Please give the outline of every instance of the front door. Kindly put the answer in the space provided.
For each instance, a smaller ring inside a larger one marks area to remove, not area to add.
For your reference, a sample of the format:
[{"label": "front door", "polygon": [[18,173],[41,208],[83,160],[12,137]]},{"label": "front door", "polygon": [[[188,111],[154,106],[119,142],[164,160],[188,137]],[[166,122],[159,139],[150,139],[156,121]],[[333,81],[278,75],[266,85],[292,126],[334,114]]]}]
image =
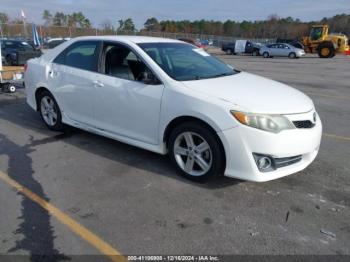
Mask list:
[{"label": "front door", "polygon": [[160,115],[161,99],[164,87],[156,78],[150,80],[154,76],[148,66],[142,61],[138,55],[126,46],[115,43],[106,43],[103,45],[100,69],[101,74],[97,77],[97,82],[95,86],[96,91],[94,97],[94,109],[95,125],[105,131],[151,144],[158,144],[158,139],[159,119]]}]

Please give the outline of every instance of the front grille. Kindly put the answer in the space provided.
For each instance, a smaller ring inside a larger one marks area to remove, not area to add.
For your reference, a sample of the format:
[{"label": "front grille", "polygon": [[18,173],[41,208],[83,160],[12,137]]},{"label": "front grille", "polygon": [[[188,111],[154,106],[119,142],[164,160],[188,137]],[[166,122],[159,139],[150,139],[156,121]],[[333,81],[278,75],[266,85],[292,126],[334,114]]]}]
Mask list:
[{"label": "front grille", "polygon": [[281,158],[274,158],[275,168],[279,168],[291,165],[301,161],[302,160],[302,156],[300,155],[297,156]]},{"label": "front grille", "polygon": [[304,120],[306,121],[293,121],[293,125],[294,124],[296,128],[311,128],[315,126],[316,125],[309,120]]}]

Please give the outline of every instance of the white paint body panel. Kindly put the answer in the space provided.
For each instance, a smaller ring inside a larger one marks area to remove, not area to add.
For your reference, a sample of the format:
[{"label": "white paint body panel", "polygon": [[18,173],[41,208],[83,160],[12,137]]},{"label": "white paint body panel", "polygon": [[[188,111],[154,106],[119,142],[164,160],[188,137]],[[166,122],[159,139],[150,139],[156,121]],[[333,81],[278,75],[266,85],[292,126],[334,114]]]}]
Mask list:
[{"label": "white paint body panel", "polygon": [[[294,173],[303,169],[313,161],[317,154],[321,139],[322,125],[318,116],[315,128],[286,130],[276,134],[241,125],[230,115],[230,110],[270,114],[282,114],[293,120],[308,120],[314,112],[314,105],[306,95],[284,84],[243,72],[230,76],[203,80],[179,82],[169,77],[137,44],[144,42],[176,42],[176,40],[169,40],[160,38],[116,36],[75,38],[62,44],[39,58],[30,60],[25,77],[27,102],[33,109],[37,109],[35,93],[38,88],[45,87],[53,94],[61,109],[64,123],[158,153],[165,154],[167,149],[163,140],[165,130],[171,121],[178,117],[189,116],[197,118],[207,123],[216,131],[225,149],[226,163],[225,175],[252,181],[266,181]],[[147,85],[138,82],[124,80],[100,74],[65,66],[60,67],[52,62],[55,57],[73,42],[81,40],[107,40],[126,44],[133,48],[148,64],[163,84],[157,85]],[[287,157],[301,154],[303,158],[301,162],[266,173],[259,172],[252,155],[253,152],[279,157]],[[95,85],[96,81],[101,82],[103,86]],[[57,75],[53,75],[51,71],[58,71]]]}]

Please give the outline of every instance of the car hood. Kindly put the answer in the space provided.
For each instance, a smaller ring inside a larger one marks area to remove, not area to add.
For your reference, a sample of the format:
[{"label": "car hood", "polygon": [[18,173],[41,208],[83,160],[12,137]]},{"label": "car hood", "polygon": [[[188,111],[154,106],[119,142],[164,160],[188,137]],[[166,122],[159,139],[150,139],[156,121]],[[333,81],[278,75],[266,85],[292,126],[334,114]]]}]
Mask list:
[{"label": "car hood", "polygon": [[312,100],[307,96],[301,92],[293,88],[279,82],[248,73],[242,72],[234,75],[210,79],[187,81],[182,82],[184,85],[193,90],[204,93],[232,103],[236,105],[238,109],[256,113],[277,114],[291,114],[307,112],[313,109],[314,106]]}]

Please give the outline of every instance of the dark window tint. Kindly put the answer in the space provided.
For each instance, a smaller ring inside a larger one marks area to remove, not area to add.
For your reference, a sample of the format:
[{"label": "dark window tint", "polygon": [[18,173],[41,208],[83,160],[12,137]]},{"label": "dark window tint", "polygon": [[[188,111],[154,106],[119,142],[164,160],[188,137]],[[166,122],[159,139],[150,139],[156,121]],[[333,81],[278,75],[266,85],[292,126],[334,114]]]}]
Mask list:
[{"label": "dark window tint", "polygon": [[17,45],[16,42],[12,41],[5,41],[2,43],[4,48],[9,48],[13,49],[11,48],[15,48],[19,45]]},{"label": "dark window tint", "polygon": [[97,71],[97,65],[98,49],[99,43],[96,41],[85,41],[79,42],[73,44],[60,54],[53,62],[56,63],[65,65],[81,69],[92,71]]}]

